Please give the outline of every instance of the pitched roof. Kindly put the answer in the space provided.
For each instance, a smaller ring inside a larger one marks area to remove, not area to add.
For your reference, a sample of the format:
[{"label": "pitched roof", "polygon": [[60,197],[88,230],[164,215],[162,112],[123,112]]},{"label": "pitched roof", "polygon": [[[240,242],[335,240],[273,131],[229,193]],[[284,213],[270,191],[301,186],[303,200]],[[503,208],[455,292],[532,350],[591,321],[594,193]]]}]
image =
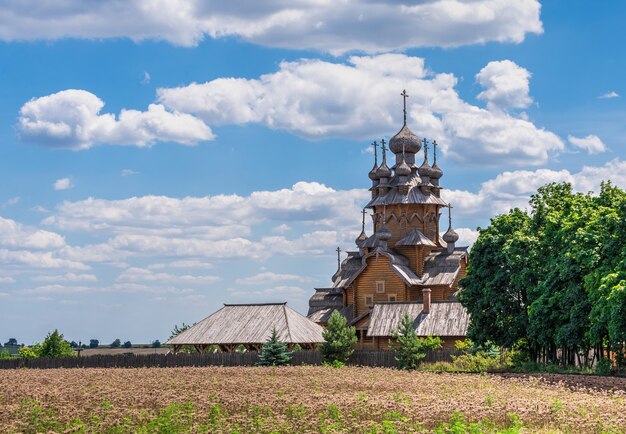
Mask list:
[{"label": "pitched roof", "polygon": [[375,304],[372,309],[367,336],[391,336],[400,324],[402,316],[407,312],[414,321],[414,327],[418,336],[466,336],[470,318],[466,309],[458,302],[432,302],[429,314],[423,314],[423,304],[414,302],[404,303],[403,302]]},{"label": "pitched roof", "polygon": [[309,300],[309,307],[308,316],[319,310],[332,308],[333,309],[343,309],[343,296],[340,288],[316,288],[314,293]]},{"label": "pitched roof", "polygon": [[453,284],[457,277],[460,270],[460,262],[467,254],[467,247],[460,247],[449,253],[446,249],[432,251],[425,259],[423,273],[420,280],[420,284],[425,286],[432,285],[445,285],[449,286]]},{"label": "pitched roof", "polygon": [[424,246],[437,247],[437,245],[433,242],[420,231],[417,229],[412,229],[407,235],[401,239],[395,244],[398,246]]},{"label": "pitched roof", "polygon": [[399,254],[388,249],[376,248],[375,250],[360,258],[359,268],[354,270],[350,276],[342,282],[344,286],[350,285],[367,266],[367,259],[381,255],[386,257],[389,259],[390,267],[409,286],[420,284],[420,279],[411,269],[407,258]]},{"label": "pitched roof", "polygon": [[312,321],[318,323],[327,323],[330,317],[334,310],[338,310],[340,314],[346,318],[348,322],[352,321],[354,314],[354,310],[352,305],[348,305],[350,306],[335,308],[326,308],[320,309],[311,313],[307,317]]},{"label": "pitched roof", "polygon": [[342,288],[346,286],[346,282],[361,268],[362,264],[362,257],[356,252],[349,252],[347,258],[342,262],[339,270],[333,275],[332,279],[333,283],[332,288]]},{"label": "pitched roof", "polygon": [[167,344],[177,345],[192,344],[262,344],[270,337],[273,327],[277,330],[279,339],[287,343],[316,343],[323,342],[322,327],[290,308],[284,303],[269,303],[267,304],[226,304],[219,310],[168,341]]}]

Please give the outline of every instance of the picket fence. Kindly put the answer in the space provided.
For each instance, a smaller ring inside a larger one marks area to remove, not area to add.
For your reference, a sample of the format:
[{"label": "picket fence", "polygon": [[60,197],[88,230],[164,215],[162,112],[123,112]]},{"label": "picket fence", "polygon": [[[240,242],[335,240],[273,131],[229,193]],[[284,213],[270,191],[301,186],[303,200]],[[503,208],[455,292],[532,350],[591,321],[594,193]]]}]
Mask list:
[{"label": "picket fence", "polygon": [[[182,367],[223,366],[255,366],[259,360],[259,354],[255,352],[232,352],[234,353],[190,354],[159,354],[137,355],[130,354],[114,355],[96,355],[85,357],[53,358],[0,360],[0,369],[32,368],[36,369],[75,368],[107,368]],[[385,350],[356,350],[350,358],[347,364],[357,366],[388,367],[396,367],[395,351]],[[322,365],[322,355],[317,351],[299,351],[292,354],[291,365]],[[427,352],[423,362],[428,363],[444,361],[450,361],[453,356],[461,353],[456,350],[441,349]]]}]

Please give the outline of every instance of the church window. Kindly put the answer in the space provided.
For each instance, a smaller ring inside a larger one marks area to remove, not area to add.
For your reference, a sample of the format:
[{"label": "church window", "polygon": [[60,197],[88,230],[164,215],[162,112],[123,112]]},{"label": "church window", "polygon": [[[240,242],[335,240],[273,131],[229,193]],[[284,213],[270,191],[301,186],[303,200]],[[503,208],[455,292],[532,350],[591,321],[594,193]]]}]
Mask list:
[{"label": "church window", "polygon": [[366,295],[365,298],[365,305],[369,307],[373,307],[374,302],[373,301],[373,295]]},{"label": "church window", "polygon": [[376,292],[379,293],[384,293],[385,291],[385,282],[383,281],[377,281],[376,284]]},{"label": "church window", "polygon": [[397,298],[396,294],[389,294],[388,297],[388,301],[391,302],[396,302],[397,300]]}]

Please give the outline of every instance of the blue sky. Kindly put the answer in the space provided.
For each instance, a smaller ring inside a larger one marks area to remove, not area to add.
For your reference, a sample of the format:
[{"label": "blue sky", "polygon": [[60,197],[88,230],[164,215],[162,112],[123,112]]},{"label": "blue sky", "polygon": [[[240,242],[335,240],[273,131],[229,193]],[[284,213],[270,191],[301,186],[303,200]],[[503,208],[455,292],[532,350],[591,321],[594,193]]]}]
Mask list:
[{"label": "blue sky", "polygon": [[521,1],[506,5],[494,0],[396,2],[351,0],[340,5],[293,1],[291,9],[272,1],[251,7],[243,2],[108,2],[68,1],[4,5],[0,20],[0,341],[13,337],[26,344],[39,340],[56,327],[70,340],[166,340],[174,324],[198,321],[227,302],[285,301],[304,314],[313,287],[328,285],[336,266],[334,248],[351,249],[360,228],[360,208],[367,201],[372,155],[367,145],[373,140],[388,139],[402,126],[402,89],[409,91],[409,125],[416,134],[441,142],[444,197],[455,205],[454,225],[467,245],[489,218],[514,206],[525,208],[529,195],[545,182],[569,181],[580,191],[596,190],[601,180],[609,179],[626,188],[624,76],[626,68],[624,2]]}]

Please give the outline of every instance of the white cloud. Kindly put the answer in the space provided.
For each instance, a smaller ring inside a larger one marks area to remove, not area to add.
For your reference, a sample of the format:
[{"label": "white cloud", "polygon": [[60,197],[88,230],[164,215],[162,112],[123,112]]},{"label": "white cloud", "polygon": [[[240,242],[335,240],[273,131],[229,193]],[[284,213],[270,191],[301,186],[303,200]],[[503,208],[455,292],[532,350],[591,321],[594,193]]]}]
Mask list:
[{"label": "white cloud", "polygon": [[190,145],[214,138],[211,129],[200,120],[190,115],[167,110],[160,104],[150,104],[147,111],[142,111],[123,109],[117,118],[112,114],[99,114],[105,103],[95,95],[84,90],[69,89],[47,96],[33,99],[23,105],[20,111],[18,128],[22,139],[48,146],[77,150],[84,149],[103,144],[122,145],[132,145],[140,147],[149,147],[157,141],[167,141]]},{"label": "white cloud", "polygon": [[516,117],[502,109],[509,107],[524,107],[532,101],[528,94],[528,71],[509,61],[491,62],[478,76],[487,89],[480,96],[488,101],[488,110],[463,102],[455,89],[458,80],[453,74],[429,72],[424,65],[424,59],[400,54],[386,54],[377,56],[351,56],[347,64],[307,59],[281,63],[277,72],[263,75],[257,79],[222,78],[175,88],[162,88],[157,91],[160,103],[171,109],[198,116],[210,125],[258,123],[274,129],[282,129],[307,138],[345,137],[352,139],[362,139],[395,133],[402,122],[401,100],[398,94],[405,87],[409,93],[408,107],[411,128],[419,134],[437,138],[445,154],[461,161],[475,164],[475,155],[480,154],[482,163],[517,165],[540,164],[547,162],[550,153],[564,149],[564,144],[557,135],[536,126],[522,115]]},{"label": "white cloud", "polygon": [[8,284],[15,283],[16,281],[14,278],[10,277],[0,277],[0,284]]},{"label": "white cloud", "polygon": [[140,173],[131,169],[124,169],[120,172],[120,176],[124,177],[137,175]]},{"label": "white cloud", "polygon": [[263,272],[258,274],[244,278],[240,278],[236,280],[236,284],[250,285],[254,285],[267,284],[275,282],[288,281],[292,281],[305,282],[310,280],[302,276],[291,274],[283,274],[271,272]]},{"label": "white cloud", "polygon": [[118,281],[135,282],[150,282],[173,283],[200,284],[207,284],[214,283],[220,280],[219,276],[201,275],[178,275],[167,273],[156,273],[149,269],[135,267],[131,267],[120,274],[117,279]]},{"label": "white cloud", "polygon": [[141,84],[149,84],[151,80],[151,75],[146,71],[144,71],[143,77],[141,81]]},{"label": "white cloud", "polygon": [[574,146],[581,149],[587,151],[590,155],[602,153],[607,151],[607,147],[598,136],[590,134],[584,137],[576,137],[568,134],[568,141]]},{"label": "white cloud", "polygon": [[61,248],[65,246],[65,241],[63,237],[56,233],[25,226],[13,220],[0,217],[0,247],[20,249],[52,250]]},{"label": "white cloud", "polygon": [[58,257],[57,253],[49,252],[36,252],[21,250],[14,250],[0,249],[0,264],[9,267],[14,267],[30,269],[37,269],[60,268],[65,269],[86,270],[91,267],[77,260],[70,260]]},{"label": "white cloud", "polygon": [[602,181],[609,180],[621,188],[626,188],[626,160],[615,159],[600,166],[584,166],[580,171],[573,173],[565,169],[558,171],[546,169],[541,169],[534,171],[521,170],[517,171],[505,171],[494,178],[483,182],[477,193],[461,190],[442,190],[442,197],[453,204],[453,216],[460,216],[460,220],[467,218],[484,218],[506,212],[512,208],[526,209],[531,195],[541,186],[553,182],[566,182],[571,183],[574,189],[581,192],[593,191],[598,192]]},{"label": "white cloud", "polygon": [[282,285],[261,290],[247,290],[234,289],[232,288],[227,290],[228,294],[235,297],[243,297],[247,298],[254,297],[258,297],[262,300],[267,300],[267,299],[283,301],[286,297],[290,297],[298,298],[306,296],[310,293],[310,290],[306,290],[300,287],[294,286],[286,286]]},{"label": "white cloud", "polygon": [[58,191],[65,190],[69,189],[73,187],[73,184],[70,178],[63,178],[56,180],[53,184],[53,188]]},{"label": "white cloud", "polygon": [[486,101],[489,109],[493,110],[515,108],[527,108],[533,101],[529,94],[529,79],[531,75],[529,71],[513,62],[508,60],[489,62],[476,76],[477,82],[486,89],[478,95],[478,98]]},{"label": "white cloud", "polygon": [[14,197],[10,198],[4,202],[2,203],[0,203],[0,208],[4,208],[15,205],[20,202],[21,198],[18,196],[16,197]]},{"label": "white cloud", "polygon": [[98,280],[95,274],[85,274],[67,273],[62,275],[43,275],[31,276],[30,280],[38,282],[97,282]]},{"label": "white cloud", "polygon": [[614,91],[611,91],[597,97],[600,99],[608,99],[620,97],[618,93]]},{"label": "white cloud", "polygon": [[403,3],[386,0],[347,0],[339,2],[298,0],[286,2],[278,0],[258,2],[244,2],[161,0],[140,0],[129,2],[90,2],[82,0],[49,1],[25,1],[5,3],[0,13],[0,38],[4,40],[23,40],[67,38],[112,38],[127,37],[134,40],[161,39],[177,45],[192,46],[207,36],[214,38],[235,37],[254,43],[268,46],[295,49],[314,49],[338,54],[352,50],[376,52],[431,46],[451,47],[470,44],[481,44],[491,41],[520,43],[528,33],[543,33],[540,15],[541,6],[537,0],[520,0],[513,2],[498,0],[476,0],[469,2],[458,0],[431,0]]},{"label": "white cloud", "polygon": [[0,298],[7,298],[11,295],[10,294],[2,292],[0,292]]},{"label": "white cloud", "polygon": [[186,260],[177,260],[166,263],[160,263],[152,264],[147,267],[150,269],[165,269],[169,268],[180,269],[213,269],[216,267],[214,265],[205,261],[196,259],[188,259]]}]

